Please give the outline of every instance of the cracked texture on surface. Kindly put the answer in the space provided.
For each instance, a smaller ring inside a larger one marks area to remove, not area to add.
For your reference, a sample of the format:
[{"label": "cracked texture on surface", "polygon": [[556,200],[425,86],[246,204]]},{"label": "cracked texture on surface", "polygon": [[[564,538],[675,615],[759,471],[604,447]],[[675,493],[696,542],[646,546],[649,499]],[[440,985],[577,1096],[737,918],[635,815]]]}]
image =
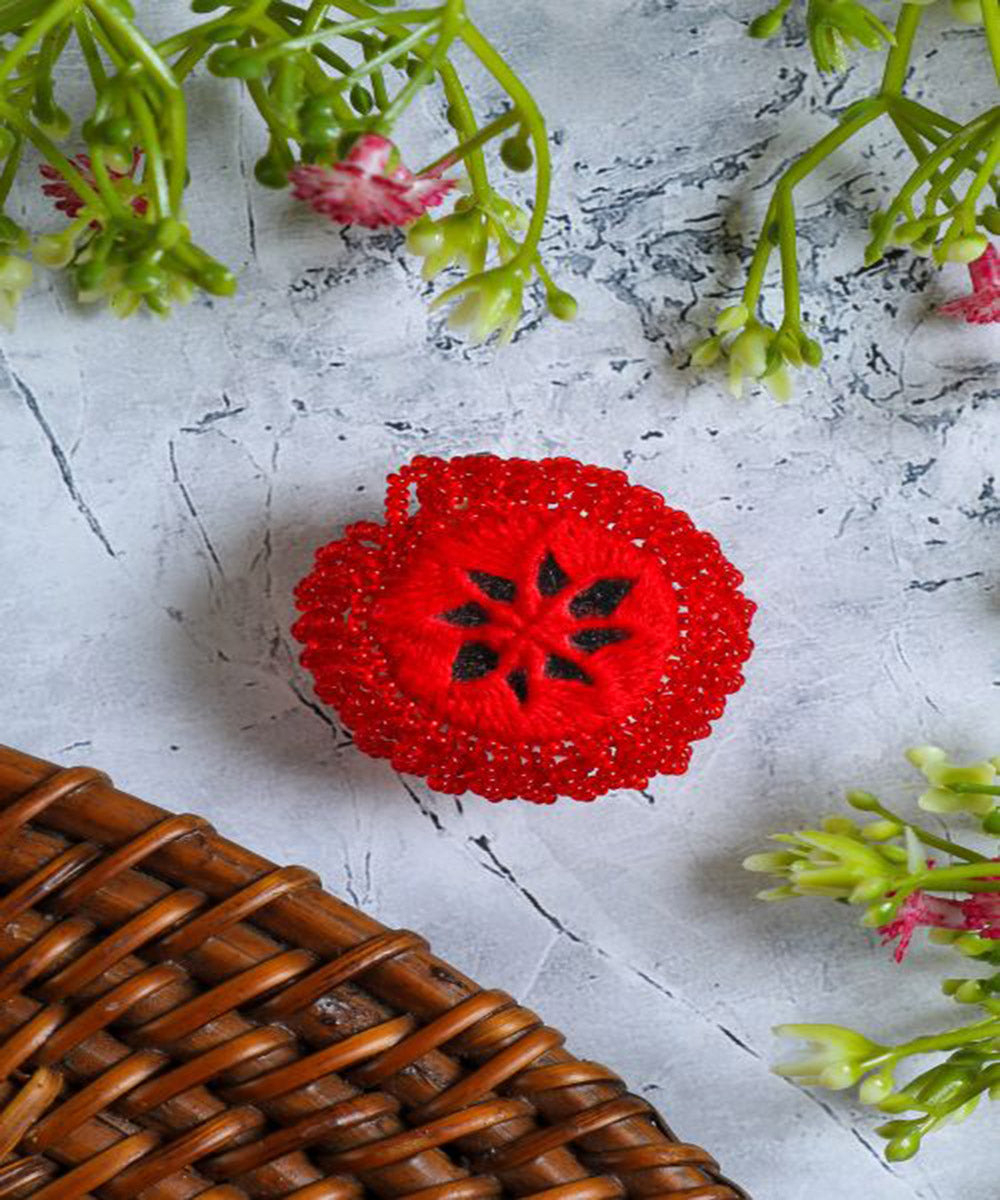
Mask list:
[{"label": "cracked texture on surface", "polygon": [[[479,12],[536,92],[552,123],[556,177],[546,254],[583,306],[575,326],[529,318],[512,349],[469,348],[425,312],[428,293],[397,236],[326,229],[283,197],[244,188],[263,136],[218,80],[194,82],[199,111],[189,209],[209,248],[243,270],[236,300],[197,303],[165,324],[80,313],[48,278],[32,292],[0,358],[0,618],[4,634],[3,739],[34,753],[104,766],[127,789],[204,814],[254,849],[320,870],[327,885],[388,922],[419,929],[468,973],[510,990],[570,1033],[572,1048],[608,1063],[663,1109],[681,1136],[708,1146],[757,1199],[808,1200],[848,1192],[883,1200],[995,1200],[996,1138],[987,1146],[988,1113],[934,1137],[915,1163],[884,1165],[872,1118],[843,1094],[809,1093],[768,1075],[774,1021],[860,1022],[875,1037],[908,1036],[951,1015],[936,990],[941,961],[929,951],[896,968],[849,912],[821,905],[767,906],[750,902],[759,882],[737,867],[770,830],[817,821],[850,785],[903,796],[905,744],[936,739],[960,754],[996,753],[1000,696],[1000,597],[997,590],[998,361],[995,334],[938,320],[932,306],[967,287],[962,267],[937,273],[907,255],[861,270],[866,216],[907,163],[886,129],[840,153],[799,198],[804,308],[829,354],[790,407],[727,398],[716,381],[679,369],[714,309],[734,300],[774,175],[875,77],[865,59],[844,80],[817,81],[796,41],[759,46],[742,29],[755,7],[669,0],[516,3]],[[444,798],[360,755],[294,663],[291,587],[346,521],[375,516],[385,473],[412,454],[480,451],[535,456],[558,453],[625,469],[716,533],[760,606],[747,684],[683,778],[586,806],[535,807]],[[975,30],[954,29],[916,55],[928,102],[971,109],[992,87]],[[421,99],[423,132],[442,128],[435,101]]]}]

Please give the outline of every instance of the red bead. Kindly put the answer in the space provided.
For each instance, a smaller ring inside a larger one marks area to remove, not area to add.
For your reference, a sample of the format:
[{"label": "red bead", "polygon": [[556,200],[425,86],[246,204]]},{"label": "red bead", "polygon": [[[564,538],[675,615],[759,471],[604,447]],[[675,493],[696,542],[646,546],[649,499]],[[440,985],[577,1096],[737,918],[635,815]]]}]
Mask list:
[{"label": "red bead", "polygon": [[388,479],[384,526],[361,522],[317,553],[316,567],[295,590],[301,617],[292,632],[305,646],[301,661],[315,676],[317,695],[338,710],[362,751],[390,759],[397,770],[425,776],[435,790],[552,803],[559,795],[589,801],[613,788],[643,788],[652,774],[684,772],[693,741],[705,736],[743,680],[740,668],[753,649],[748,633],[755,606],[737,590],[743,576],[723,557],[716,540],[650,490],[629,484],[625,474],[560,458],[536,462],[483,455],[444,459],[418,457]]}]

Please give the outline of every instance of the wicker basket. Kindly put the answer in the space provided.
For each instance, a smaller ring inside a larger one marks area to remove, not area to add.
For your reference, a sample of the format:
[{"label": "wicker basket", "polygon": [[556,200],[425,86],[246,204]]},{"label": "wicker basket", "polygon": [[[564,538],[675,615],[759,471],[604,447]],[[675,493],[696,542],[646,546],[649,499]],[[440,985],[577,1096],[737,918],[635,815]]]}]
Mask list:
[{"label": "wicker basket", "polygon": [[734,1200],[747,1194],[720,1177],[710,1155],[678,1141],[646,1101],[629,1094],[611,1070],[565,1053],[562,1035],[500,991],[483,989],[431,954],[419,934],[388,929],[324,892],[310,870],[279,867],[221,837],[199,816],[175,815],[114,789],[106,777],[89,768],[68,769],[0,747],[0,1198],[189,1200],[405,1198],[409,1200],[483,1200],[494,1197],[566,1200],[669,1196],[698,1200]]}]

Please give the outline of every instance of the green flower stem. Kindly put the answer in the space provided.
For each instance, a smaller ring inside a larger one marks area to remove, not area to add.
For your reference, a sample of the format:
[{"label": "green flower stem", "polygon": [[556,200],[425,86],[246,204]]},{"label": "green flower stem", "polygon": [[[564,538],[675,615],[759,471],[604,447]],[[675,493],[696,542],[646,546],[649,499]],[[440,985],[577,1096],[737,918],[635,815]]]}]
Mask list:
[{"label": "green flower stem", "polygon": [[[339,72],[349,72],[353,67],[324,45],[315,46],[311,54],[302,56],[308,79],[314,91],[323,94],[329,98],[339,121],[347,127],[356,119],[354,112],[339,92],[331,86],[331,82],[323,71],[320,62],[325,62]],[[286,16],[254,16],[253,25],[262,37],[280,39],[285,34],[293,32],[294,26]],[[294,10],[292,5],[274,4],[274,10]],[[294,136],[294,131],[288,130],[288,136]]]},{"label": "green flower stem", "polygon": [[32,143],[39,151],[63,176],[77,195],[86,205],[91,206],[97,211],[101,211],[101,198],[87,182],[69,159],[59,150],[58,146],[18,109],[0,98],[0,118],[24,138]]},{"label": "green flower stem", "polygon": [[54,29],[68,16],[83,3],[83,0],[55,0],[34,22],[13,47],[4,54],[0,67],[0,83],[9,78],[50,30]]},{"label": "green flower stem", "polygon": [[[743,294],[743,303],[752,312],[757,306],[766,270],[772,250],[771,231],[775,221],[779,221],[779,239],[782,245],[782,262],[789,255],[786,246],[788,237],[780,223],[781,207],[791,203],[791,191],[836,149],[861,129],[878,118],[887,110],[888,102],[879,97],[862,106],[853,116],[832,130],[788,168],[776,186],[752,260]],[[794,312],[799,311],[797,277],[794,284]],[[794,222],[791,237],[793,256],[794,252]],[[785,303],[787,309],[788,297],[786,293]]]},{"label": "green flower stem", "polygon": [[[382,69],[378,68],[371,73],[370,82],[375,103],[379,110],[384,113],[389,106],[390,102],[388,91]],[[367,62],[377,53],[374,40],[370,40],[365,43],[364,55]]]},{"label": "green flower stem", "polygon": [[989,1019],[960,1027],[941,1034],[924,1036],[888,1049],[883,1053],[866,1060],[866,1070],[896,1063],[902,1059],[915,1055],[956,1049],[963,1046],[972,1045],[1000,1035],[1000,1020]]},{"label": "green flower stem", "polygon": [[107,77],[97,44],[91,28],[89,14],[84,10],[74,15],[74,24],[78,40],[95,92],[100,92],[106,84]]},{"label": "green flower stem", "polygon": [[132,212],[122,199],[110,178],[105,161],[105,152],[103,146],[91,146],[90,155],[92,169],[97,188],[109,215],[128,220]]},{"label": "green flower stem", "polygon": [[951,840],[938,835],[901,817],[877,800],[869,811],[900,826],[908,826],[923,844],[946,853],[952,854],[969,862],[981,863],[991,861],[988,857]]},{"label": "green flower stem", "polygon": [[[327,23],[319,30],[285,41],[258,56],[264,61],[281,54],[310,49],[331,37],[342,36],[380,26],[384,20],[382,13],[337,24]],[[443,8],[407,10],[407,18],[418,21],[418,29],[410,32],[404,40],[411,39],[410,46],[422,39],[424,27],[435,25],[441,21],[444,12]],[[394,52],[403,48],[399,43],[380,56],[378,65],[391,60]]]},{"label": "green flower stem", "polygon": [[175,205],[165,169],[163,151],[155,121],[146,99],[136,90],[129,97],[128,104],[137,122],[146,156],[146,172],[151,177],[153,190],[152,198],[158,217],[162,218],[172,213],[178,214],[180,210],[180,201]]},{"label": "green flower stem", "polygon": [[422,168],[418,173],[424,174],[443,169],[467,156],[520,121],[520,114],[515,107],[480,129],[480,130]]},{"label": "green flower stem", "polygon": [[[928,153],[923,139],[924,135],[910,124],[908,120],[894,109],[890,107],[889,116],[903,140],[918,163],[922,163],[926,158]],[[950,187],[945,185],[942,193],[951,205],[955,205],[959,202]],[[936,187],[941,180],[941,175],[936,175],[931,179]]]},{"label": "green flower stem", "polygon": [[894,32],[894,42],[888,54],[880,90],[881,96],[896,96],[901,93],[904,83],[915,36],[922,16],[922,8],[915,4],[903,3]]},{"label": "green flower stem", "polygon": [[935,131],[940,130],[948,134],[957,132],[961,127],[959,123],[907,97],[899,96],[891,98],[891,108],[895,111],[899,111],[909,118],[927,137],[939,136]]},{"label": "green flower stem", "polygon": [[532,262],[542,234],[547,210],[551,185],[551,163],[544,119],[531,93],[487,40],[470,21],[462,27],[461,37],[470,50],[509,94],[520,113],[533,145],[536,165],[536,179],[534,205],[526,236],[516,256],[508,266],[527,268]]},{"label": "green flower stem", "polygon": [[946,139],[918,165],[886,211],[883,234],[873,239],[873,246],[881,251],[896,219],[912,207],[912,199],[921,186],[927,183],[936,170],[966,142],[992,121],[999,110],[994,109],[980,115]]},{"label": "green flower stem", "polygon": [[[478,134],[478,128],[468,96],[457,72],[449,61],[441,65],[440,74],[444,91],[454,118],[457,131],[464,141],[473,141]],[[465,160],[475,198],[481,205],[490,201],[492,194],[485,159],[480,146],[466,151]]]},{"label": "green flower stem", "polygon": [[779,185],[775,192],[779,233],[779,242],[784,308],[783,325],[798,331],[801,325],[801,307],[796,246],[796,222],[791,187]]},{"label": "green flower stem", "polygon": [[87,0],[106,27],[113,29],[119,40],[143,66],[164,94],[166,122],[170,145],[169,184],[165,182],[163,158],[156,129],[146,103],[134,92],[131,100],[145,137],[152,131],[152,139],[146,142],[147,160],[152,171],[160,215],[180,214],[187,177],[187,128],[186,107],[182,90],[165,61],[130,22],[107,0]]},{"label": "green flower stem", "polygon": [[774,247],[771,236],[771,231],[775,224],[777,208],[777,192],[771,199],[747,274],[747,278],[742,297],[744,305],[751,314],[756,310],[762,289],[767,268]]},{"label": "green flower stem", "polygon": [[[991,180],[1000,162],[1000,108],[996,108],[993,122],[988,132],[983,134],[979,141],[984,144],[990,142],[985,158],[966,193],[962,205],[968,218],[974,226],[975,214],[975,201]],[[1000,787],[986,793],[1000,795]]]},{"label": "green flower stem", "polygon": [[212,31],[219,27],[236,25],[247,27],[266,12],[272,0],[253,0],[253,2],[240,9],[228,9],[220,16],[193,26],[177,34],[155,43],[155,51],[161,58],[166,59],[186,51],[195,43],[203,44],[206,50],[210,44]]},{"label": "green flower stem", "polygon": [[971,783],[953,783],[948,785],[948,790],[961,794],[982,794],[987,795],[1000,796],[1000,785],[991,785]]},{"label": "green flower stem", "polygon": [[19,167],[23,151],[24,141],[22,137],[17,137],[14,145],[5,161],[2,173],[0,173],[0,213],[2,213],[4,205],[9,194]]},{"label": "green flower stem", "polygon": [[997,865],[987,860],[983,862],[968,862],[962,865],[939,868],[929,868],[909,876],[895,887],[892,898],[897,904],[914,891],[955,891],[1000,892],[1000,879],[984,879],[984,871],[1000,872]]},{"label": "green flower stem", "polygon": [[[405,56],[427,40],[431,34],[439,31],[438,43],[444,34],[445,19],[435,19],[419,26],[404,37],[355,68],[339,82],[345,88],[351,87],[384,66],[390,65],[396,60]],[[411,79],[399,95],[406,94],[407,99],[399,108],[399,112],[416,90]],[[451,32],[440,56],[443,57],[454,38],[455,34]],[[435,47],[421,68],[421,72],[435,56],[437,48],[436,42]],[[428,78],[433,69],[425,72],[418,87]]]},{"label": "green flower stem", "polygon": [[1000,0],[981,0],[981,8],[988,46],[998,82],[1000,82]]},{"label": "green flower stem", "polygon": [[[949,203],[954,207],[960,204],[949,186],[964,173],[977,170],[980,166],[980,154],[990,142],[991,138],[990,130],[986,130],[978,137],[970,139],[965,148],[953,156],[951,163],[942,171],[930,179],[924,205],[925,211],[931,215],[942,195],[947,195]],[[966,204],[964,199],[961,204]]]},{"label": "green flower stem", "polygon": [[272,141],[279,144],[287,151],[287,143],[289,138],[293,136],[293,131],[287,127],[271,105],[267,90],[260,80],[246,80],[247,90],[267,127]]},{"label": "green flower stem", "polygon": [[[445,59],[465,19],[464,0],[448,0],[445,13],[440,23],[438,35],[433,47],[406,84],[383,112],[376,128],[388,133],[395,121],[416,94],[433,76]],[[384,55],[376,55],[366,63],[366,69],[370,70]],[[393,48],[398,50],[402,43]]]},{"label": "green flower stem", "polygon": [[0,37],[6,36],[30,24],[48,8],[48,0],[9,0],[3,6],[0,16]]}]

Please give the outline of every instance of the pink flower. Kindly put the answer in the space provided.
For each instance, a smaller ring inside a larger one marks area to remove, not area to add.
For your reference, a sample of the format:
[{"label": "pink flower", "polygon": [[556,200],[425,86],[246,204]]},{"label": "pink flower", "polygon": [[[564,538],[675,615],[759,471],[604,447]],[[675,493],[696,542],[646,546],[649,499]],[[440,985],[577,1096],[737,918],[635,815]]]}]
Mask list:
[{"label": "pink flower", "polygon": [[[879,929],[884,945],[899,937],[894,956],[897,962],[903,961],[915,931],[920,926],[936,927],[974,933],[986,939],[1000,940],[1000,893],[976,893],[964,900],[943,899],[917,890],[906,897],[895,919]],[[997,876],[987,876],[988,880]]]},{"label": "pink flower", "polygon": [[1000,893],[979,893],[962,903],[968,929],[987,939],[1000,940]]},{"label": "pink flower", "polygon": [[[39,167],[40,174],[49,181],[42,186],[43,193],[55,200],[55,207],[70,219],[77,218],[85,204],[58,170],[46,162]],[[124,172],[109,168],[108,175],[113,182],[124,179],[134,180],[142,158],[142,150],[134,148],[130,167]],[[90,157],[85,154],[78,154],[72,161],[86,182],[96,188],[96,182]],[[148,207],[147,198],[137,195],[132,198],[131,206],[137,215],[144,216]]]},{"label": "pink flower", "polygon": [[915,930],[922,925],[959,930],[967,930],[966,918],[962,908],[962,902],[934,897],[917,890],[906,897],[895,919],[879,929],[885,945],[899,937],[899,942],[894,953],[896,962],[902,962],[907,952]]},{"label": "pink flower", "polygon": [[314,210],[339,223],[360,225],[370,228],[386,225],[404,226],[417,219],[428,208],[440,203],[457,182],[452,179],[442,179],[436,171],[415,175],[401,163],[389,169],[389,160],[394,148],[392,142],[376,134],[365,134],[358,138],[344,160],[329,165],[305,164],[294,168],[289,175],[295,197],[310,204]]},{"label": "pink flower", "polygon": [[980,257],[968,264],[973,290],[972,294],[951,301],[941,306],[938,311],[943,315],[965,319],[968,323],[985,324],[1000,322],[1000,255],[991,242]]}]

